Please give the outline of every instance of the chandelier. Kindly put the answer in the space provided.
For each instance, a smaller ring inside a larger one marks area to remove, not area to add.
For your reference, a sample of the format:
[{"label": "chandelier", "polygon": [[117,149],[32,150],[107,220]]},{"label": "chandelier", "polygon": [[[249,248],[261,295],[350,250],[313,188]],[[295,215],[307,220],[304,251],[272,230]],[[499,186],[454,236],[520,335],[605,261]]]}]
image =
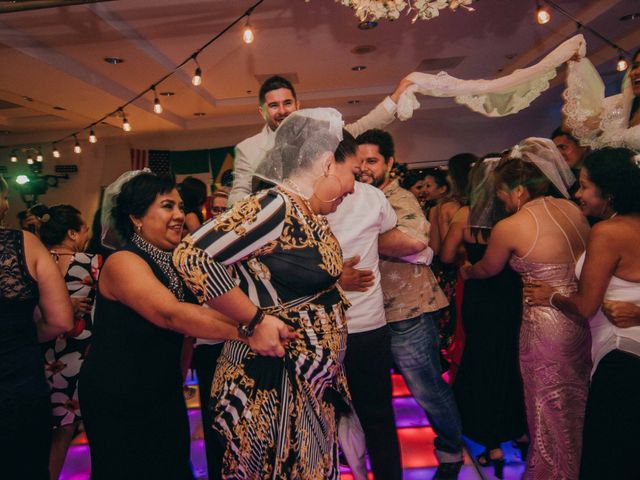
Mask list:
[{"label": "chandelier", "polygon": [[413,14],[412,23],[419,19],[424,20],[429,20],[438,16],[441,9],[449,8],[454,11],[461,7],[469,11],[475,11],[470,5],[474,0],[334,0],[353,9],[357,17],[362,21],[376,21],[380,19],[394,20],[398,19],[402,11],[407,10],[406,15]]}]

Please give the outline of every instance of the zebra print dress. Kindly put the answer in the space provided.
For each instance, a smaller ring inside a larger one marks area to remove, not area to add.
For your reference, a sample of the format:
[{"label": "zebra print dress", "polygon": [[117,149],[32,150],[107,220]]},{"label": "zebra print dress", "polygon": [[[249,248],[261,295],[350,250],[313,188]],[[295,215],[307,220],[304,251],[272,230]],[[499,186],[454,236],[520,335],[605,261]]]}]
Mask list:
[{"label": "zebra print dress", "polygon": [[342,250],[323,217],[309,216],[283,191],[275,189],[261,192],[235,204],[233,208],[184,239],[174,253],[174,263],[193,292],[202,303],[217,295],[215,271],[222,265],[232,266],[238,284],[254,303],[278,316],[300,334],[300,339],[289,343],[284,358],[258,356],[241,342],[227,341],[219,359],[211,391],[212,426],[224,439],[226,446],[223,462],[223,479],[310,480],[338,479],[336,406],[349,397],[342,364],[345,351],[347,332],[344,311],[348,304],[336,282],[342,270]]}]

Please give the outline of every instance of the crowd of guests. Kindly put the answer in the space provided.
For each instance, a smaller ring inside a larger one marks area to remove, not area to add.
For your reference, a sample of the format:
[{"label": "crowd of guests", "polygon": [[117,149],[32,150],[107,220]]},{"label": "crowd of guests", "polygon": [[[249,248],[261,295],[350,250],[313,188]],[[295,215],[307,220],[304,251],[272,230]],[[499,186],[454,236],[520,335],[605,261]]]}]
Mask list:
[{"label": "crowd of guests", "polygon": [[[570,132],[557,130],[550,139],[528,138],[498,154],[453,156],[445,169],[413,171],[394,178],[395,148],[391,135],[380,129],[393,120],[396,99],[408,85],[405,81],[372,112],[344,129],[341,114],[330,108],[301,110],[292,85],[282,77],[271,77],[259,91],[266,129],[237,146],[239,170],[231,190],[216,193],[209,208],[214,218],[205,222],[206,187],[193,178],[182,183],[147,171],[127,172],[106,189],[101,208],[98,237],[109,258],[86,252],[90,230],[81,213],[70,204],[41,208],[24,230],[0,229],[0,359],[0,438],[3,472],[10,478],[58,478],[70,442],[82,421],[90,445],[92,478],[193,478],[189,458],[189,428],[183,392],[185,369],[192,364],[198,373],[209,479],[339,479],[339,442],[357,479],[366,478],[365,451],[376,479],[402,479],[402,466],[391,401],[390,368],[400,372],[436,433],[437,480],[456,479],[463,464],[463,434],[487,447],[476,461],[504,477],[503,442],[514,441],[526,459],[525,479],[637,478],[633,452],[640,419],[640,244],[640,156],[628,148],[572,149]],[[0,220],[7,212],[7,184],[0,178]],[[126,441],[126,431],[136,431],[136,442]],[[252,189],[252,175],[266,188]],[[640,98],[640,79],[632,90]],[[446,383],[442,368],[451,370]]]}]

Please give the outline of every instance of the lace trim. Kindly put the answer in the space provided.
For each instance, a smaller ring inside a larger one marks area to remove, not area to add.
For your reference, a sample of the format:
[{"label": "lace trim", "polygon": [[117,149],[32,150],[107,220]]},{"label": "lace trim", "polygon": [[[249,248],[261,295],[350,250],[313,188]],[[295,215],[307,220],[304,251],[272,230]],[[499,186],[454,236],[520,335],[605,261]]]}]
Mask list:
[{"label": "lace trim", "polygon": [[170,282],[167,286],[178,299],[180,301],[184,301],[185,294],[182,282],[172,263],[172,251],[165,251],[153,245],[134,232],[131,238],[131,242],[139,249],[147,254],[160,269]]}]

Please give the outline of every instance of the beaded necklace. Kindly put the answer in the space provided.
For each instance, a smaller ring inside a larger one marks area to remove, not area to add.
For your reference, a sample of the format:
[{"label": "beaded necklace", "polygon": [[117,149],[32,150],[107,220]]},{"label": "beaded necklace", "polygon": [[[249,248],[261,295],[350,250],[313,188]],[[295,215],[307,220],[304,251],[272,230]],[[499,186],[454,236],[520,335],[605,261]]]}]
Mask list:
[{"label": "beaded necklace", "polygon": [[139,249],[147,254],[160,269],[169,281],[168,289],[177,297],[179,301],[184,301],[185,295],[182,282],[172,263],[172,251],[165,251],[153,245],[134,232],[131,238],[131,242]]}]

